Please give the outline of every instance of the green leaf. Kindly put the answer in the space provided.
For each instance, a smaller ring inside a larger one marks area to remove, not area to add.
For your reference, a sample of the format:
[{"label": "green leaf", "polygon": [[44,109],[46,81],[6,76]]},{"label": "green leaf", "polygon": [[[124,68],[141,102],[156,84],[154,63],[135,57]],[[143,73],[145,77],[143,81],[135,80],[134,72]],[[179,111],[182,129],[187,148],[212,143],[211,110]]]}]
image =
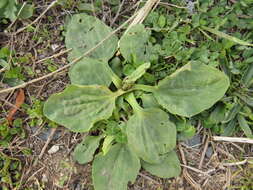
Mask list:
[{"label": "green leaf", "polygon": [[196,129],[195,127],[191,125],[187,125],[185,130],[181,131],[183,132],[178,133],[177,138],[178,141],[184,141],[192,138],[196,133]]},{"label": "green leaf", "polygon": [[216,108],[211,112],[209,119],[211,123],[216,124],[220,122],[224,121],[226,112],[226,106],[223,104],[218,104]]},{"label": "green leaf", "polygon": [[[96,45],[107,37],[112,31],[112,29],[96,18],[82,13],[83,14],[77,14],[72,17],[67,26],[67,30],[65,42],[68,49],[72,47],[72,51],[69,54],[69,59],[70,61],[81,56]],[[106,40],[98,47],[88,55],[89,57],[105,61],[108,61],[114,54],[116,52],[118,40],[116,35],[112,35],[109,39]]]},{"label": "green leaf", "polygon": [[253,107],[253,97],[251,97],[247,95],[242,95],[237,93],[236,95],[248,105],[248,106]]},{"label": "green leaf", "polygon": [[85,137],[81,143],[77,145],[74,151],[73,155],[75,160],[78,161],[79,164],[84,164],[89,162],[92,161],[93,157],[94,154],[96,150],[99,146],[99,143],[102,137],[103,136],[87,136],[89,137]]},{"label": "green leaf", "polygon": [[127,132],[128,143],[131,149],[133,149],[139,157],[140,157],[145,161],[151,163],[156,163],[160,162],[160,154],[164,154],[170,151],[175,148],[176,142],[176,128],[174,124],[169,121],[168,114],[160,109],[156,108],[152,108],[148,109],[142,109],[135,112],[133,116],[132,115],[127,123],[126,133]]},{"label": "green leaf", "polygon": [[104,140],[102,148],[102,151],[104,155],[107,154],[107,153],[110,149],[112,145],[114,140],[115,140],[115,137],[113,136],[106,136],[106,138]]},{"label": "green leaf", "polygon": [[164,15],[160,15],[158,20],[158,24],[162,29],[166,24],[166,17]]},{"label": "green leaf", "polygon": [[124,83],[127,84],[133,84],[135,82],[145,74],[147,69],[149,69],[151,65],[150,63],[145,63],[141,65],[134,71],[128,76],[124,78],[123,83],[124,85]]},{"label": "green leaf", "polygon": [[96,122],[104,119],[108,119],[112,114],[113,110],[115,106],[115,100],[121,93],[120,91],[116,92],[111,92],[107,87],[101,86],[88,86],[70,85],[61,93],[55,94],[50,97],[47,101],[44,106],[44,115],[53,121],[66,127],[72,131],[77,132],[87,132]]},{"label": "green leaf", "polygon": [[7,4],[8,0],[1,0],[0,3],[0,8],[2,8]]},{"label": "green leaf", "polygon": [[204,110],[209,108],[221,98],[222,98],[229,86],[229,80],[227,76],[223,73],[216,69],[210,66],[196,62],[192,62],[187,64],[180,69],[175,72],[171,75],[160,81],[157,87],[153,92],[153,93],[159,104],[160,104],[171,113],[176,114],[183,116],[190,117],[199,113]]},{"label": "green leaf", "polygon": [[222,136],[232,136],[234,133],[236,129],[237,124],[236,120],[237,122],[236,118],[233,119],[228,122],[228,124],[223,124],[225,125],[224,130],[221,135]]},{"label": "green leaf", "polygon": [[140,163],[139,158],[125,145],[117,144],[112,147],[108,153],[104,156],[100,153],[94,160],[92,168],[92,173],[93,183],[96,190],[127,190],[127,185],[129,181],[133,183],[135,180],[140,169]]},{"label": "green leaf", "polygon": [[223,123],[227,123],[232,120],[234,120],[234,119],[236,116],[240,111],[242,107],[242,105],[237,102],[237,103],[233,105],[233,106],[226,114],[225,121],[224,119]]},{"label": "green leaf", "polygon": [[175,151],[172,151],[163,156],[161,163],[155,164],[151,164],[144,161],[141,162],[142,167],[147,171],[153,175],[163,178],[167,178],[176,177],[180,175],[181,171],[180,162]]},{"label": "green leaf", "polygon": [[23,9],[21,4],[20,8],[22,8],[22,9],[18,17],[21,19],[27,19],[33,16],[34,9],[34,5],[30,4],[27,4],[23,6]]},{"label": "green leaf", "polygon": [[12,21],[14,21],[16,19],[16,15],[17,7],[16,8],[17,1],[15,0],[9,0],[7,4],[4,8],[4,15],[7,19],[8,18]]},{"label": "green leaf", "polygon": [[253,138],[253,134],[251,129],[246,120],[242,115],[238,114],[237,117],[237,119],[241,128],[245,134],[248,138]]},{"label": "green leaf", "polygon": [[246,86],[247,87],[248,87],[252,84],[253,80],[253,64],[250,64],[249,66],[243,75],[242,79],[240,80],[242,80],[242,84]]},{"label": "green leaf", "polygon": [[110,69],[106,62],[101,61],[89,58],[85,58],[80,61],[71,67],[71,68],[69,72],[69,76],[72,84],[85,85],[102,85],[109,86],[112,80],[111,77],[109,69]]},{"label": "green leaf", "polygon": [[145,94],[142,94],[140,98],[141,98],[143,107],[146,108],[152,108],[156,107],[154,108],[159,108],[161,107],[156,100],[153,95],[154,94],[149,94],[143,93]]},{"label": "green leaf", "polygon": [[156,56],[152,46],[149,40],[151,33],[151,31],[145,29],[144,25],[140,24],[135,25],[129,29],[129,31],[122,36],[119,43],[120,49],[120,51],[122,55],[127,61],[132,62],[133,57],[135,57],[137,63],[142,62],[148,62],[153,60]]},{"label": "green leaf", "polygon": [[9,70],[10,68],[10,64],[3,59],[0,59],[0,66],[4,68],[5,69]]}]

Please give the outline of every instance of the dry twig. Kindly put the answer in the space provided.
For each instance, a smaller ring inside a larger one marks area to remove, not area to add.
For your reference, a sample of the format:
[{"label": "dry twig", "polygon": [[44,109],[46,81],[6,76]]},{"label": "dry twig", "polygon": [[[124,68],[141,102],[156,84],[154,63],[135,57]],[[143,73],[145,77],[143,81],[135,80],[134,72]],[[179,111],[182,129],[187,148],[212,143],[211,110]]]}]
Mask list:
[{"label": "dry twig", "polygon": [[[196,182],[195,181],[188,172],[186,168],[183,168],[183,176],[189,184],[191,184],[193,188],[197,190],[201,190],[201,186]],[[182,159],[184,165],[186,166],[187,164],[184,153],[182,146],[179,144],[179,150],[181,155],[181,159]]]},{"label": "dry twig", "polygon": [[214,136],[211,138],[215,141],[222,141],[229,142],[240,143],[253,144],[253,139],[248,138],[232,137],[218,136]]},{"label": "dry twig", "polygon": [[204,147],[201,157],[198,167],[198,169],[201,169],[202,167],[206,152],[208,147],[209,141],[209,136],[207,135],[206,141]]}]

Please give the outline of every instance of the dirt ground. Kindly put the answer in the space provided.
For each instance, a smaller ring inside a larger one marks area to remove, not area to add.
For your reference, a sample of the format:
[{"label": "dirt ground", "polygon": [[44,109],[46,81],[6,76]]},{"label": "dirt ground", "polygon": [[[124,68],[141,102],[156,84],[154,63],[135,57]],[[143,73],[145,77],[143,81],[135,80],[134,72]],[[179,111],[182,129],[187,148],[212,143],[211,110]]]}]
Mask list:
[{"label": "dirt ground", "polygon": [[[253,157],[253,146],[249,145],[219,142],[212,141],[210,131],[199,126],[197,136],[198,142],[190,142],[180,143],[177,147],[177,151],[181,158],[182,168],[182,174],[175,179],[162,179],[155,177],[144,171],[141,171],[134,184],[129,184],[129,190],[192,190],[196,189],[211,190],[222,190],[234,185],[240,184],[240,180],[249,179],[253,180],[253,171],[252,164],[248,163],[240,163],[243,161],[247,162],[246,157]],[[26,140],[17,138],[13,142],[7,153],[22,160],[22,177],[21,177],[23,184],[22,188],[53,190],[89,190],[93,189],[91,177],[91,164],[83,165],[79,165],[73,161],[71,154],[77,143],[81,141],[82,135],[70,132],[62,127],[58,127],[56,131],[43,125],[33,129],[26,123],[24,126],[27,136]],[[34,32],[23,31],[15,35],[1,34],[0,46],[4,46],[8,45],[16,52],[16,56],[21,56],[27,54],[31,54],[30,61],[23,66],[29,66],[35,74],[33,78],[28,78],[27,81],[46,75],[48,73],[47,66],[47,58],[51,56],[54,64],[59,68],[67,64],[66,54],[60,52],[65,50],[64,42],[62,38],[63,31],[62,28],[64,24],[66,16],[74,12],[75,3],[69,7],[63,7],[57,6],[49,10],[34,26]],[[45,100],[52,94],[63,90],[69,81],[66,71],[62,72],[29,85],[25,89],[25,103],[32,104],[31,96],[36,97],[41,100]],[[32,1],[35,3],[36,11],[31,20],[19,21],[11,28],[12,32],[28,24],[43,12],[50,2],[43,0]],[[131,15],[136,9],[136,1],[125,1],[123,12],[114,23],[112,27],[116,28],[121,21],[127,15]],[[114,16],[110,14],[110,8],[105,5],[103,10],[97,16],[109,24]],[[14,102],[16,91],[0,96],[8,102]],[[19,151],[26,147],[32,149],[32,154],[28,156],[24,156]],[[27,119],[27,114],[21,111],[16,117]],[[58,150],[54,153],[49,154],[52,147]],[[31,40],[37,37],[41,37],[41,40]],[[4,108],[8,110],[8,104],[4,104]],[[41,155],[44,146],[46,151]],[[0,117],[6,117],[3,112]]]}]

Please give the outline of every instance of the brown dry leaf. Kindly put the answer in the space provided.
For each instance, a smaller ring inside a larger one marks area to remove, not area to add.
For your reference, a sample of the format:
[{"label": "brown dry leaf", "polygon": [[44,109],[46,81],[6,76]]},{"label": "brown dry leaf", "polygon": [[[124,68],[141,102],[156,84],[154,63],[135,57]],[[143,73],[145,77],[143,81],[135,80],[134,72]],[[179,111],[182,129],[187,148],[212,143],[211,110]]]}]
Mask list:
[{"label": "brown dry leaf", "polygon": [[6,119],[7,119],[10,125],[12,125],[13,115],[14,117],[14,115],[24,102],[25,98],[24,90],[22,89],[20,89],[16,97],[15,106],[16,107],[12,107],[10,110]]}]

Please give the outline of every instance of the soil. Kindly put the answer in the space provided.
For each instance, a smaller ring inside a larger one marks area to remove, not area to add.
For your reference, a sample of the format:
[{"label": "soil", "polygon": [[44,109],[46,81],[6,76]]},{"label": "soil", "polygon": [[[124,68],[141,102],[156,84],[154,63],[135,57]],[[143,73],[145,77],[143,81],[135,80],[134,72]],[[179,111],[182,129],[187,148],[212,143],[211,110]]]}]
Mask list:
[{"label": "soil", "polygon": [[[48,145],[42,157],[35,163],[43,148],[46,142],[40,135],[43,133],[51,134],[45,126],[40,127],[39,131],[33,132],[27,122],[24,126],[27,137],[25,140],[17,139],[13,145],[13,156],[19,158],[22,162],[22,180],[23,184],[21,189],[29,188],[34,190],[38,189],[53,190],[92,190],[91,169],[91,164],[81,165],[77,164],[73,159],[71,155],[72,151],[77,143],[81,141],[82,135],[70,132],[64,128],[60,127],[56,129],[55,136]],[[236,162],[241,159],[241,155],[253,156],[253,147],[249,145],[236,145],[229,143],[216,143],[209,139],[208,142],[209,150],[208,155],[204,155],[203,160],[201,159],[205,145],[209,136],[209,131],[199,127],[198,131],[201,141],[198,146],[190,146],[185,143],[181,143],[176,150],[180,156],[183,170],[182,175],[174,179],[162,179],[151,175],[145,171],[141,171],[134,184],[129,184],[129,190],[195,190],[199,184],[203,190],[217,190],[228,189],[228,186],[237,183],[236,178],[244,175],[242,171],[247,169],[248,165],[238,166],[224,166],[225,161]],[[64,25],[65,17],[75,12],[75,2],[71,7],[66,8],[58,6],[51,9],[34,25],[35,29],[33,33],[25,31],[13,36],[6,35],[0,40],[1,46],[8,45],[16,52],[16,56],[21,56],[27,54],[31,54],[30,62],[19,66],[26,66],[31,67],[34,73],[33,77],[27,75],[27,81],[43,76],[48,73],[47,66],[48,62],[40,60],[60,52],[64,50],[64,42],[62,37],[63,33],[62,28]],[[68,75],[64,71],[51,77],[29,85],[25,89],[26,98],[25,103],[32,104],[31,96],[36,97],[44,101],[52,94],[62,91],[69,82]],[[21,21],[17,21],[11,29],[12,32],[23,26],[25,26],[41,14],[50,3],[47,1],[41,0],[33,1],[37,10],[31,20]],[[120,15],[113,25],[114,28],[136,9],[133,8],[137,1],[129,1],[124,4],[124,14]],[[97,16],[109,24],[113,17],[110,13],[110,8],[105,5],[104,10],[99,12]],[[52,62],[59,68],[67,64],[66,54],[53,58]],[[4,99],[9,102],[14,102],[15,92],[9,94],[1,95],[1,99]],[[26,147],[32,149],[32,154],[28,156],[21,155],[19,151]],[[58,146],[59,150],[52,154],[47,153],[54,146]],[[15,117],[21,117],[25,120],[29,119],[25,113],[20,113]],[[37,36],[42,36],[41,40],[32,40]],[[6,112],[2,112],[0,117],[5,117]],[[9,105],[4,105],[5,110],[9,109]],[[43,33],[44,30],[48,31]]]}]

